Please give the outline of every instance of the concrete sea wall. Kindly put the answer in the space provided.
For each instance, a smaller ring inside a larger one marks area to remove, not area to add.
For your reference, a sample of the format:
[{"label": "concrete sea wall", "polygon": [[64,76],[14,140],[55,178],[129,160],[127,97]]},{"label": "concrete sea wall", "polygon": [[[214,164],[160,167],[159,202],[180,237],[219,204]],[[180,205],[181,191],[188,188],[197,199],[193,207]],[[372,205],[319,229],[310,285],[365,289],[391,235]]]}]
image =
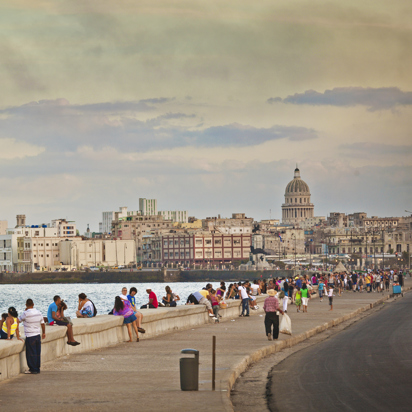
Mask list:
[{"label": "concrete sea wall", "polygon": [[[41,355],[42,363],[50,361],[66,355],[75,354],[110,346],[124,342],[129,339],[126,326],[123,325],[123,317],[103,315],[88,319],[73,319],[73,328],[75,339],[82,344],[74,347],[67,344],[66,328],[58,326],[46,326],[46,338],[42,343],[42,351]],[[140,311],[144,315],[142,327],[146,330],[146,334],[139,334],[139,339],[145,339],[172,332],[186,329],[215,322],[209,317],[205,305],[183,305],[173,308],[144,309]],[[12,378],[27,369],[25,354],[24,343],[14,338],[10,340],[0,340],[0,380]],[[237,317],[240,313],[240,300],[228,300],[228,309],[221,309],[222,321]],[[260,296],[256,298],[260,308],[255,311],[251,310],[251,315],[263,312],[262,307],[265,296]],[[24,339],[24,329],[21,324],[20,331]]]},{"label": "concrete sea wall", "polygon": [[131,283],[135,282],[140,283],[156,283],[163,282],[167,283],[178,282],[192,282],[224,281],[229,282],[247,280],[276,278],[279,277],[288,277],[300,274],[309,274],[310,272],[287,270],[244,271],[210,270],[194,270],[184,271],[160,270],[158,271],[142,271],[130,272],[126,271],[106,272],[46,272],[24,273],[0,273],[0,284],[30,284],[73,283]]}]

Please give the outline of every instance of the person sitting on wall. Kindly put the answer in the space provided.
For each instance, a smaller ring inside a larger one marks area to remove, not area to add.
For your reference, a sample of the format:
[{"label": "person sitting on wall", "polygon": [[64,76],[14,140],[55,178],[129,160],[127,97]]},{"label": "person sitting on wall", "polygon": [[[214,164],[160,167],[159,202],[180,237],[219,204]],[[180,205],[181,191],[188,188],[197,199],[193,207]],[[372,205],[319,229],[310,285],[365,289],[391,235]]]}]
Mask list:
[{"label": "person sitting on wall", "polygon": [[76,316],[79,318],[90,318],[94,316],[95,316],[95,308],[93,302],[87,298],[87,297],[84,293],[80,293],[78,296],[79,300],[78,309],[76,312]]},{"label": "person sitting on wall", "polygon": [[71,325],[68,320],[58,318],[58,307],[60,306],[61,300],[60,296],[56,295],[53,299],[53,303],[49,305],[47,316],[48,322],[50,326],[55,324],[61,326],[67,326],[67,335],[68,339],[67,344],[74,346],[80,345],[80,343],[75,340],[73,334],[73,329]]},{"label": "person sitting on wall", "polygon": [[9,307],[6,319],[2,322],[2,326],[0,332],[0,339],[6,339],[11,340],[15,334],[18,340],[22,340],[20,337],[18,323],[18,314],[15,308],[13,307]]},{"label": "person sitting on wall", "polygon": [[148,304],[144,305],[141,306],[141,309],[149,308],[152,309],[157,309],[158,307],[158,300],[156,294],[150,289],[146,289],[146,293],[147,292],[149,296],[149,300]]},{"label": "person sitting on wall", "polygon": [[166,292],[166,296],[163,297],[162,302],[165,306],[170,307],[176,307],[177,303],[173,300],[173,294],[169,285],[165,287]]},{"label": "person sitting on wall", "polygon": [[[137,312],[135,295],[137,294],[137,290],[136,287],[131,287],[127,296],[127,299],[130,303],[132,307],[137,320],[137,323],[138,331],[142,333],[145,333],[145,329],[141,328],[141,324],[143,319],[143,315],[139,312],[138,311]],[[122,292],[124,292],[128,290],[125,288],[123,288]],[[121,299],[123,300],[122,296]]]}]

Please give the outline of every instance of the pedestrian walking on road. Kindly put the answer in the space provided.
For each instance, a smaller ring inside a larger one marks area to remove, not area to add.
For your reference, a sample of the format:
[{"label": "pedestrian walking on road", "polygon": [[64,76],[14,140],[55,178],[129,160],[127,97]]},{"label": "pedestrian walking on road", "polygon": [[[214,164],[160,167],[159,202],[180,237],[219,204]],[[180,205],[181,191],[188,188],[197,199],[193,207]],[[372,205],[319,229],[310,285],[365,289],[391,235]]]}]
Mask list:
[{"label": "pedestrian walking on road", "polygon": [[[277,340],[279,335],[279,311],[283,316],[284,312],[279,308],[279,302],[275,295],[276,295],[275,289],[271,289],[267,291],[269,296],[265,300],[263,308],[266,314],[264,323],[265,325],[266,335],[269,341]],[[273,331],[271,330],[273,326]]]},{"label": "pedestrian walking on road", "polygon": [[301,289],[299,288],[297,288],[295,295],[295,304],[297,308],[297,312],[300,312],[301,308],[302,301],[301,297],[302,299]]},{"label": "pedestrian walking on road", "polygon": [[318,289],[318,293],[320,298],[320,302],[322,302],[323,298],[324,288],[324,284],[322,279],[319,280]]},{"label": "pedestrian walking on road", "polygon": [[283,310],[286,314],[287,313],[287,309],[289,297],[289,286],[286,280],[285,279],[285,283],[284,281],[281,291],[282,290],[284,294],[283,301]]},{"label": "pedestrian walking on road", "polygon": [[34,308],[34,304],[32,299],[27,299],[26,304],[26,309],[18,318],[18,323],[23,323],[26,340],[26,359],[29,370],[25,371],[25,374],[36,374],[40,373],[41,359],[41,340],[46,338],[45,329],[45,323],[42,314],[38,310]]},{"label": "pedestrian walking on road", "polygon": [[309,290],[308,289],[306,283],[303,283],[301,291],[302,295],[302,300],[303,312],[307,314],[307,310],[308,302],[310,298]]},{"label": "pedestrian walking on road", "polygon": [[329,303],[330,307],[329,311],[332,311],[333,309],[333,287],[328,287],[328,291]]}]

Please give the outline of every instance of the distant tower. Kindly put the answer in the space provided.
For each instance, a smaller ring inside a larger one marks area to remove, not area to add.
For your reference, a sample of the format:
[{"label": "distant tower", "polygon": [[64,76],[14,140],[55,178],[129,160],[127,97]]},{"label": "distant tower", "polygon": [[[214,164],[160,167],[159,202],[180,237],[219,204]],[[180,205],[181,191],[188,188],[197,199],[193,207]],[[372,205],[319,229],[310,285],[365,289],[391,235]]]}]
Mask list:
[{"label": "distant tower", "polygon": [[17,225],[16,223],[16,228],[19,227],[25,227],[26,225],[26,216],[24,215],[17,215],[16,217]]},{"label": "distant tower", "polygon": [[311,196],[308,185],[301,179],[300,174],[297,164],[294,173],[294,179],[287,184],[285,192],[285,202],[282,206],[282,223],[297,225],[298,223],[314,216],[314,206],[311,202],[310,196]]}]

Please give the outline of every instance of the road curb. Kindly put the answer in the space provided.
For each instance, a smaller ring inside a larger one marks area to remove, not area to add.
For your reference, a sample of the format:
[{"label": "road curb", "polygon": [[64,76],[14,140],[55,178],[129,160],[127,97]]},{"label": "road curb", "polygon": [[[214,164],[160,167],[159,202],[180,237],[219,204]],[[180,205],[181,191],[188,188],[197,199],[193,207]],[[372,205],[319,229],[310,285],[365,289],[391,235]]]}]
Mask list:
[{"label": "road curb", "polygon": [[[268,356],[287,348],[292,347],[304,341],[317,334],[321,333],[346,321],[354,318],[358,316],[362,313],[382,304],[386,301],[394,297],[394,294],[390,294],[382,298],[381,298],[376,301],[359,308],[352,312],[339,318],[329,321],[296,336],[293,336],[286,340],[278,341],[273,344],[264,347],[247,356],[232,369],[230,376],[226,383],[223,383],[222,399],[225,411],[230,412],[234,412],[233,404],[230,399],[230,393],[238,377],[250,366]],[[404,287],[403,292],[410,291],[412,287]]]}]

